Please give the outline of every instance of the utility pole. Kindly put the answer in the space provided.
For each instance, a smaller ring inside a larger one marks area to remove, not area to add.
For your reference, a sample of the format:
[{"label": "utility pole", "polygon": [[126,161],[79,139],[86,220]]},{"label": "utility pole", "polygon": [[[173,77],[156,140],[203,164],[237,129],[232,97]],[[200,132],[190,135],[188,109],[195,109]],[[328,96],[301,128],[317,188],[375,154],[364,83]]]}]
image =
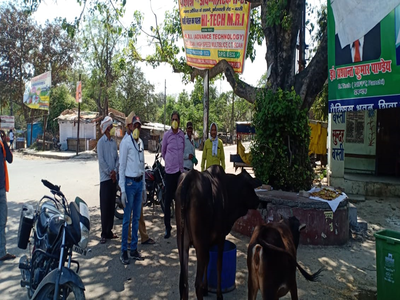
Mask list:
[{"label": "utility pole", "polygon": [[208,133],[209,105],[209,71],[208,68],[205,72],[205,74],[203,82],[204,87],[203,102],[203,146],[204,148],[204,144],[207,139]]},{"label": "utility pole", "polygon": [[301,72],[305,67],[305,20],[306,16],[305,12],[306,8],[306,0],[303,0],[302,9],[302,16],[300,32],[299,37],[299,63],[298,61],[299,67],[299,72]]},{"label": "utility pole", "polygon": [[[78,115],[77,132],[77,140],[76,155],[78,155],[79,151],[79,137],[80,121],[80,99],[76,99],[78,100]],[[81,74],[79,74],[79,83],[81,80]]]},{"label": "utility pole", "polygon": [[165,128],[166,130],[165,126],[166,120],[166,78],[165,81],[165,85],[164,100],[164,116],[163,120],[164,128],[164,134],[165,132]]}]

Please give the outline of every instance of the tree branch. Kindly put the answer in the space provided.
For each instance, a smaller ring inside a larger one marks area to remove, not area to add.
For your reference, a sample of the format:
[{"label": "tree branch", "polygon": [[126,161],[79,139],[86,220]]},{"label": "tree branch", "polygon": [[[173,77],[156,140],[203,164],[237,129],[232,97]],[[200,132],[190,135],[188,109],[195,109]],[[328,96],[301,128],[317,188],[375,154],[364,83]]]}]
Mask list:
[{"label": "tree branch", "polygon": [[322,89],[323,86],[327,79],[328,70],[327,57],[327,34],[326,31],[322,37],[319,47],[315,55],[307,67],[303,71],[296,75],[295,80],[295,90],[300,96],[303,101],[302,108],[309,109],[311,106],[315,98]]},{"label": "tree branch", "polygon": [[[256,88],[239,79],[231,65],[225,60],[222,60],[216,64],[213,68],[209,70],[209,80],[215,77],[219,74],[223,73],[231,86],[235,94],[251,103],[255,103],[257,93],[266,89]],[[206,70],[201,70],[193,68],[193,72],[190,74],[192,83],[197,76],[204,78]]]}]

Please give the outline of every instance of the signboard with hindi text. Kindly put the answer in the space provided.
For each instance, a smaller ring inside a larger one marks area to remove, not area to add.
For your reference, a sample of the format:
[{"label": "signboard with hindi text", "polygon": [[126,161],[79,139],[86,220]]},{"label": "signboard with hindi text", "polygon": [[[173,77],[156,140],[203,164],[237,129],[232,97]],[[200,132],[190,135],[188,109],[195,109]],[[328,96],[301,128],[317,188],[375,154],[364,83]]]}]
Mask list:
[{"label": "signboard with hindi text", "polygon": [[42,74],[31,79],[31,81],[26,84],[25,88],[25,92],[23,98],[23,103],[32,109],[36,109],[49,110],[50,93],[51,83],[51,72],[47,72]]},{"label": "signboard with hindi text", "polygon": [[198,69],[210,69],[220,61],[224,59],[232,66],[236,73],[243,73],[248,37],[250,10],[250,3],[243,0],[179,0],[179,7],[182,30],[187,60],[187,64]]},{"label": "signboard with hindi text", "polygon": [[329,113],[335,113],[400,107],[400,12],[399,1],[387,0],[383,6],[377,1],[367,0],[363,1],[351,0],[328,0],[328,71],[329,93]]}]

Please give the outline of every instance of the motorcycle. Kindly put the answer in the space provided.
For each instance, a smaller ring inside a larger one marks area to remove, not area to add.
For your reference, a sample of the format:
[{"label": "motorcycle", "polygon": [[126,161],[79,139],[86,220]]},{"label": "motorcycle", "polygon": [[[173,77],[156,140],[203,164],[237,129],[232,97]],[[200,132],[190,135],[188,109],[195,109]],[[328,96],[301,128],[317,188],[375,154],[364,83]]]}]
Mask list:
[{"label": "motorcycle", "polygon": [[[74,202],[69,203],[59,187],[46,180],[41,181],[49,189],[53,196],[43,196],[38,203],[36,209],[31,205],[23,205],[21,215],[18,233],[18,247],[26,250],[29,243],[29,256],[23,255],[20,260],[19,267],[22,277],[21,286],[27,288],[29,299],[85,299],[84,285],[78,274],[80,265],[78,261],[72,259],[73,251],[86,256],[89,236],[90,226],[90,218],[87,204],[77,196]],[[30,239],[33,228],[33,248],[31,252]],[[76,270],[71,269],[72,264],[76,265]]]}]

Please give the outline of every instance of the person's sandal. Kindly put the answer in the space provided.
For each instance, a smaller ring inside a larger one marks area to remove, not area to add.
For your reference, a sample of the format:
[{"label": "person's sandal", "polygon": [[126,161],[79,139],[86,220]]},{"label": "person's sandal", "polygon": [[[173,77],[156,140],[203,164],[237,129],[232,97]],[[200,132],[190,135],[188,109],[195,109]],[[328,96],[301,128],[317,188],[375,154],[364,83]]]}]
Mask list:
[{"label": "person's sandal", "polygon": [[155,244],[155,241],[151,238],[150,238],[144,242],[140,243],[144,245],[149,244]]},{"label": "person's sandal", "polygon": [[106,238],[104,237],[102,237],[100,241],[100,244],[105,244],[106,242]]},{"label": "person's sandal", "polygon": [[2,258],[1,256],[0,261],[2,261],[14,259],[16,258],[16,256],[9,253],[5,254]]}]

